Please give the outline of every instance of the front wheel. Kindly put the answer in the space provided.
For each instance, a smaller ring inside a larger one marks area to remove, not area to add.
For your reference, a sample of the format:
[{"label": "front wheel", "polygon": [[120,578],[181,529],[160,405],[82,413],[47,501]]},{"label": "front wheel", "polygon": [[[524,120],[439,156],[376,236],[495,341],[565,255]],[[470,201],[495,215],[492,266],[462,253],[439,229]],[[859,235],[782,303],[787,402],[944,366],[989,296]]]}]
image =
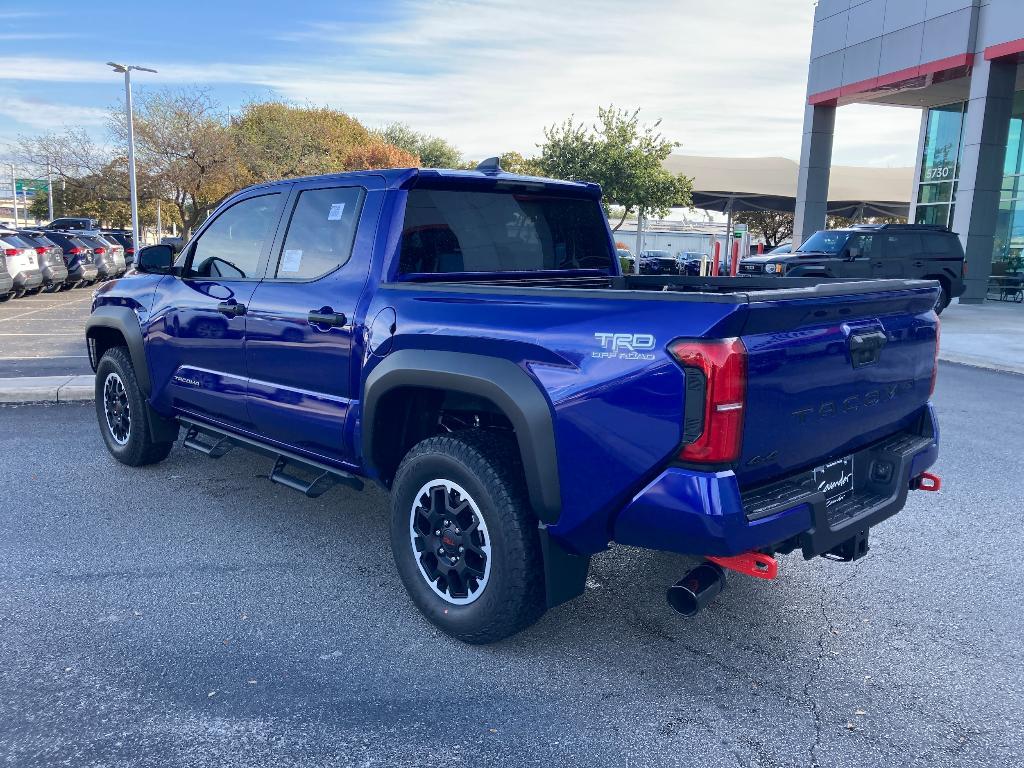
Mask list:
[{"label": "front wheel", "polygon": [[156,463],[166,458],[173,446],[173,442],[159,442],[154,440],[146,415],[147,404],[137,381],[131,360],[126,347],[115,347],[105,352],[97,367],[95,383],[95,404],[100,430],[109,451],[119,462],[131,466],[141,466]]},{"label": "front wheel", "polygon": [[397,569],[407,591],[421,612],[439,629],[468,643],[488,643],[503,639],[533,624],[546,610],[542,561],[537,522],[528,502],[518,450],[511,435],[477,429],[460,433],[431,437],[417,444],[400,464],[392,489],[391,545]]}]

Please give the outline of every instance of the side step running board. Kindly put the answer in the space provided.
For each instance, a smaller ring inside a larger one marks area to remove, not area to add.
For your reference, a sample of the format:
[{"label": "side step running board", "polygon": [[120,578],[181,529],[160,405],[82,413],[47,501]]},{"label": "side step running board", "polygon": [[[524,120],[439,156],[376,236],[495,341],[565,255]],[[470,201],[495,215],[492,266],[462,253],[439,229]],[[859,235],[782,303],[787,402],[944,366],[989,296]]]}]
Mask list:
[{"label": "side step running board", "polygon": [[[180,417],[179,421],[187,430],[183,445],[212,458],[220,458],[236,446],[269,456],[276,461],[269,477],[271,481],[301,492],[311,498],[318,497],[335,485],[345,485],[356,490],[362,490],[364,485],[361,479],[344,471],[298,455],[204,424]],[[301,475],[286,470],[299,470]],[[302,476],[307,474],[311,479]]]}]

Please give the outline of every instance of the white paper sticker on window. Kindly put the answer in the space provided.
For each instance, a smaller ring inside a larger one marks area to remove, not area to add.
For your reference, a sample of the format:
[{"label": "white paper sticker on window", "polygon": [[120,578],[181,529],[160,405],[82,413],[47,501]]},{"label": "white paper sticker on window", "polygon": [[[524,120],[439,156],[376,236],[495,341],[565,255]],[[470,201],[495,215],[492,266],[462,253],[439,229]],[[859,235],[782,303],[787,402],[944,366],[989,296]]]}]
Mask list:
[{"label": "white paper sticker on window", "polygon": [[280,273],[295,273],[299,271],[301,267],[302,256],[303,252],[301,249],[288,249],[283,252],[280,269]]},{"label": "white paper sticker on window", "polygon": [[328,217],[329,221],[341,220],[345,207],[345,203],[336,203],[331,205]]}]

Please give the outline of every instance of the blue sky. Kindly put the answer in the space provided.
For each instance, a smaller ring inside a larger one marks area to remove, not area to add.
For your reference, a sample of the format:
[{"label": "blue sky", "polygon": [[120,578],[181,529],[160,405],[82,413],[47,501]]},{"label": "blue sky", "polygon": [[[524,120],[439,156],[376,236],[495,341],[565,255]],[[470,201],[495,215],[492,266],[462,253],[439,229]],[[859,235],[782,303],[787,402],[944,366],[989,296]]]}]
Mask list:
[{"label": "blue sky", "polygon": [[[193,85],[208,87],[229,111],[254,98],[272,97],[344,109],[372,127],[398,120],[449,139],[472,159],[513,149],[528,154],[542,138],[543,127],[572,114],[589,119],[601,104],[641,108],[648,119],[662,118],[665,135],[681,142],[683,153],[740,156],[774,155],[798,157],[813,9],[813,0],[638,0],[632,3],[593,0],[383,0],[367,2],[305,0],[232,2],[181,0],[171,3],[48,0],[44,3],[3,0],[0,4],[0,148],[18,136],[83,124],[102,139],[106,111],[122,97],[122,81],[103,64],[112,60],[154,67],[159,75],[137,74],[136,88]],[[864,165],[912,165],[919,116],[912,110],[855,105],[839,110],[835,162]]]}]

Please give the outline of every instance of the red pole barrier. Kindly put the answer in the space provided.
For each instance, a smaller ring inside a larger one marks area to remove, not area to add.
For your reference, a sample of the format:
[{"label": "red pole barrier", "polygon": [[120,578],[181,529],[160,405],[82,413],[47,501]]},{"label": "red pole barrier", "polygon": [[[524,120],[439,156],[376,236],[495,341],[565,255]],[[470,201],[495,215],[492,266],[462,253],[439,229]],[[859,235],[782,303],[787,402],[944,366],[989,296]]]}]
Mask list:
[{"label": "red pole barrier", "polygon": [[721,243],[716,239],[714,243],[714,252],[711,276],[719,276],[720,269],[721,249]]},{"label": "red pole barrier", "polygon": [[739,239],[734,239],[732,253],[732,257],[730,267],[730,276],[734,277],[738,274],[739,258],[739,253],[740,243]]},{"label": "red pole barrier", "polygon": [[759,255],[763,255],[764,251],[764,243],[758,243],[757,246],[757,254]]}]

